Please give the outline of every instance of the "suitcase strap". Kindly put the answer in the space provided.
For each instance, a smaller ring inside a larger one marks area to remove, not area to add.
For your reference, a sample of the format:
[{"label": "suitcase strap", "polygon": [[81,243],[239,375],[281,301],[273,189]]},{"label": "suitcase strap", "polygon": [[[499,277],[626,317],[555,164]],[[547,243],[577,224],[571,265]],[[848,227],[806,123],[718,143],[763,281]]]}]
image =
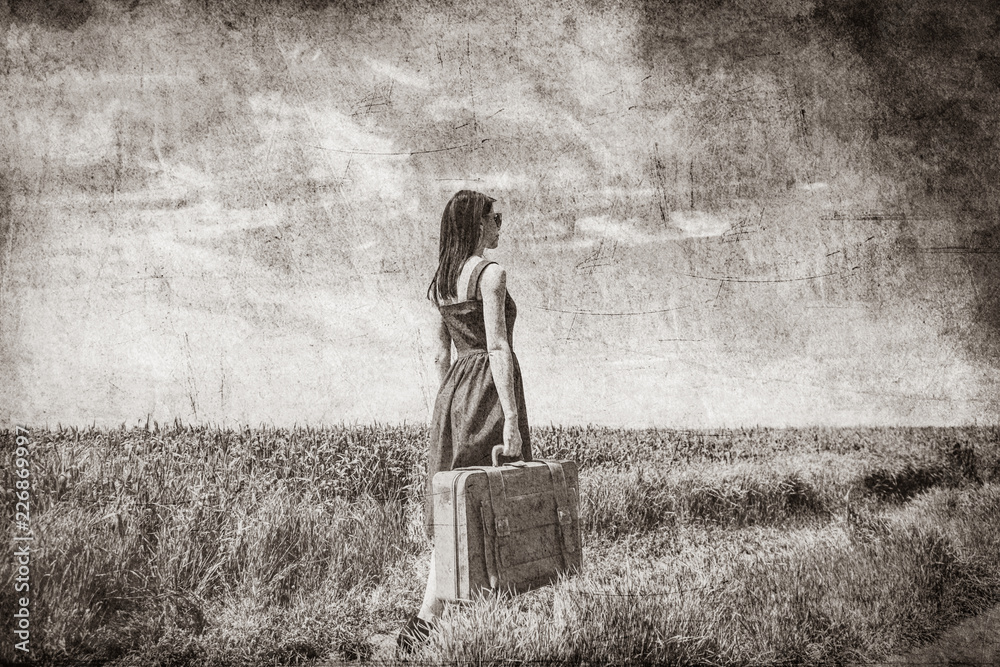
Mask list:
[{"label": "suitcase strap", "polygon": [[[511,534],[505,485],[500,467],[484,467],[489,485],[490,503],[491,512],[486,512],[485,503],[482,509],[484,522],[484,538],[486,542],[484,550],[487,570],[492,588],[497,589],[504,579],[503,572],[507,565],[506,560],[506,550],[501,549],[501,543],[507,539]],[[494,539],[489,540],[491,531]],[[493,520],[489,521],[490,514]]]},{"label": "suitcase strap", "polygon": [[[483,522],[484,544],[484,555],[491,588],[498,590],[505,580],[505,571],[509,565],[506,558],[509,550],[503,548],[511,534],[509,518],[509,509],[504,479],[500,467],[477,467],[487,474],[490,498],[482,502],[480,509]],[[565,568],[569,566],[571,559],[568,555],[576,551],[573,528],[573,513],[576,490],[568,487],[563,465],[556,461],[540,460],[549,468],[560,536],[560,553]]]},{"label": "suitcase strap", "polygon": [[544,461],[549,469],[552,480],[559,528],[562,540],[561,554],[565,565],[568,566],[569,560],[566,554],[575,552],[575,542],[573,538],[572,523],[572,513],[570,503],[570,495],[562,465],[555,461]]}]

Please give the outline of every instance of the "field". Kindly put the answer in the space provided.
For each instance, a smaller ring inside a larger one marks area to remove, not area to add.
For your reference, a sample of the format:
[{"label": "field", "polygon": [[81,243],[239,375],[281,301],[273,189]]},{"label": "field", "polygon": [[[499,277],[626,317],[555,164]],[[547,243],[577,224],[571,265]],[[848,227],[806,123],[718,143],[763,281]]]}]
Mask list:
[{"label": "field", "polygon": [[[585,566],[581,574],[517,598],[448,609],[438,632],[414,660],[437,662],[642,662],[731,665],[879,661],[932,640],[960,620],[1000,602],[1000,428],[844,429],[689,431],[546,427],[531,431],[538,457],[573,459],[580,464]],[[430,551],[420,523],[426,429],[413,426],[350,426],[319,428],[225,430],[176,424],[167,427],[33,430],[30,435],[31,522],[31,656],[39,661],[128,665],[249,665],[392,659],[383,647],[421,600]],[[0,432],[8,515],[15,516],[15,432]],[[0,618],[15,614],[15,564],[9,553],[0,566]],[[12,640],[3,642],[0,661],[15,658]]]}]

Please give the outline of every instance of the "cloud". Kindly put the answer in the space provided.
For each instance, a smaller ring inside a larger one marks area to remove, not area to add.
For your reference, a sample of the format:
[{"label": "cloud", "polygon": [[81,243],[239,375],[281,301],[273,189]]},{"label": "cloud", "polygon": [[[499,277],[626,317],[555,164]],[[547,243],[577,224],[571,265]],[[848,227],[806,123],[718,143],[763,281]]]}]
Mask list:
[{"label": "cloud", "polygon": [[825,182],[813,182],[809,183],[801,183],[797,185],[799,189],[807,191],[812,191],[828,189],[829,188],[829,184]]},{"label": "cloud", "polygon": [[[414,189],[408,151],[414,147],[400,145],[390,137],[368,130],[348,114],[315,102],[300,103],[292,98],[270,94],[252,96],[249,101],[260,136],[271,138],[260,144],[261,157],[277,162],[275,146],[297,146],[302,152],[288,151],[281,159],[302,162],[292,165],[317,182],[343,186],[350,196],[373,197],[400,202],[410,197]],[[328,196],[339,201],[340,194]]]},{"label": "cloud", "polygon": [[719,236],[731,227],[730,222],[724,219],[702,211],[673,211],[670,215],[670,221],[683,232],[685,237],[698,237]]},{"label": "cloud", "polygon": [[376,60],[366,57],[366,61],[373,71],[377,73],[404,85],[425,90],[429,90],[431,86],[426,79],[417,75],[385,62]]},{"label": "cloud", "polygon": [[648,232],[638,227],[638,220],[633,219],[625,220],[616,220],[606,215],[601,215],[577,219],[575,227],[577,232],[591,239],[608,239],[628,245],[639,245],[673,240],[680,237],[675,231],[660,231],[653,233]]},{"label": "cloud", "polygon": [[672,227],[653,230],[645,229],[640,220],[633,218],[622,220],[615,219],[607,215],[592,216],[578,219],[575,225],[576,232],[591,240],[607,239],[628,245],[641,245],[675,240],[685,238],[719,236],[731,227],[728,220],[702,211],[673,211],[669,217]]},{"label": "cloud", "polygon": [[184,224],[174,228],[177,238],[183,240],[212,239],[264,228],[278,228],[284,220],[285,207],[268,202],[262,206],[249,210],[227,210],[218,202],[200,202],[188,208],[190,215],[184,216]]},{"label": "cloud", "polygon": [[501,172],[485,174],[479,179],[471,185],[488,190],[501,191],[509,190],[526,191],[537,182],[537,179],[526,173]]},{"label": "cloud", "polygon": [[[59,160],[70,166],[83,167],[97,164],[114,154],[116,137],[115,128],[115,118],[121,113],[122,105],[117,99],[103,104],[99,99],[87,99],[70,108],[58,107],[49,112],[40,113],[30,96],[23,94],[26,99],[5,104],[4,110],[12,119],[15,132],[26,154],[44,154],[47,160]],[[71,85],[76,82],[76,77],[68,77]],[[87,77],[90,82],[94,77]]]}]

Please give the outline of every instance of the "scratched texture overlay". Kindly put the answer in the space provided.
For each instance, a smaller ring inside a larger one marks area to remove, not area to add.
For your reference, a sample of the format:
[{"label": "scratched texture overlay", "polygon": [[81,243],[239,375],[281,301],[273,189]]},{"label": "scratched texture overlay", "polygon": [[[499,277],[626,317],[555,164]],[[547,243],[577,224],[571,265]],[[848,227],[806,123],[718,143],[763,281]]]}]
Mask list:
[{"label": "scratched texture overlay", "polygon": [[917,2],[822,0],[681,1],[251,2],[216,0],[83,0],[49,3],[0,2],[0,325],[0,419],[36,424],[165,422],[311,424],[427,421],[437,386],[428,349],[434,314],[423,296],[436,264],[440,211],[454,191],[471,187],[498,198],[505,217],[499,248],[488,255],[505,265],[518,311],[514,347],[521,362],[532,423],[707,427],[747,425],[959,424],[996,422],[1000,408],[1000,236],[998,232],[1000,21],[993,1]]}]

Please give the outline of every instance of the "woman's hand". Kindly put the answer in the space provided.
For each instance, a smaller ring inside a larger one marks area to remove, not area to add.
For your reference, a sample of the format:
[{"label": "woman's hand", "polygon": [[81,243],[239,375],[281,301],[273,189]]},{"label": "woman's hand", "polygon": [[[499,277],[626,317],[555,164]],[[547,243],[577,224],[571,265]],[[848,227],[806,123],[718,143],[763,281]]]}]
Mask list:
[{"label": "woman's hand", "polygon": [[503,454],[506,458],[515,459],[520,458],[522,454],[522,440],[518,425],[516,420],[505,419],[503,430],[504,449]]}]

